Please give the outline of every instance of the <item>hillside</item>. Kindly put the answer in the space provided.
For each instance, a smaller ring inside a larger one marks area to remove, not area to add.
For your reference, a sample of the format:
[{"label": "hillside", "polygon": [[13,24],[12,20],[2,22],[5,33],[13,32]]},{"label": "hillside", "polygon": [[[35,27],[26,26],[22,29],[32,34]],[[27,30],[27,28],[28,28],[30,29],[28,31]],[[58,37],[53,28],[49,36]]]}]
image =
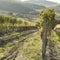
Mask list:
[{"label": "hillside", "polygon": [[[39,2],[36,0],[35,0],[36,4],[35,2],[34,4],[34,0],[30,2],[26,1],[28,2],[16,2],[13,0],[9,1],[11,0],[6,1],[8,0],[1,0],[0,3],[0,60],[60,60],[60,21],[57,21],[60,19],[56,18],[58,19],[55,19],[55,13],[54,9],[52,9],[45,9],[49,7],[50,8],[51,6],[54,8],[55,8],[57,15],[58,17],[58,12],[60,15],[60,5],[58,5],[53,7],[53,5],[55,5],[55,3],[50,4],[51,2],[48,3],[48,2],[44,0],[44,1],[41,0],[39,5]],[[46,6],[46,4],[49,4],[49,6]],[[45,3],[43,7],[43,2]],[[41,12],[39,11],[42,10]]]},{"label": "hillside", "polygon": [[48,7],[50,7],[58,5],[57,3],[49,1],[43,0],[30,0],[31,3],[36,3],[34,4],[42,5]]},{"label": "hillside", "polygon": [[40,6],[35,4],[24,2],[25,3],[19,2],[20,3],[16,2],[14,3],[12,2],[0,1],[0,11],[3,10],[1,11],[5,11],[17,13],[23,13],[21,14],[25,13],[24,14],[28,13],[26,14],[31,13],[36,13],[38,10],[46,8],[44,6]]},{"label": "hillside", "polygon": [[58,5],[55,7],[54,7],[56,10],[56,12],[60,13],[60,4]]},{"label": "hillside", "polygon": [[56,12],[57,18],[60,18],[60,4],[54,7],[52,8],[54,8]]}]

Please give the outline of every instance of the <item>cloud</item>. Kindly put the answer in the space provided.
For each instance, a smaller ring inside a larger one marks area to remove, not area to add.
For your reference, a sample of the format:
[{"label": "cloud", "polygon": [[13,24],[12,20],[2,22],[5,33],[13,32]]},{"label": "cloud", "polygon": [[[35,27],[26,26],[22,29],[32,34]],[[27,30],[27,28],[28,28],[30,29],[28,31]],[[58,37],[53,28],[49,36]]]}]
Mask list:
[{"label": "cloud", "polygon": [[60,0],[48,0],[46,1],[51,1],[55,2],[60,3]]}]

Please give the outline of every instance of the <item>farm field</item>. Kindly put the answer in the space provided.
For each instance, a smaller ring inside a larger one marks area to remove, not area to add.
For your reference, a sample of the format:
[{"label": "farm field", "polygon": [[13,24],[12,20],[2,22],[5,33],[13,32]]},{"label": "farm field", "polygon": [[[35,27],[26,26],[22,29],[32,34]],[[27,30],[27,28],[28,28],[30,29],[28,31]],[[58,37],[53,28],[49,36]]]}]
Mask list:
[{"label": "farm field", "polygon": [[[19,32],[14,32],[8,35],[8,34],[5,35],[1,37],[0,36],[0,40],[3,40],[5,43],[6,44],[2,43],[4,44],[0,44],[0,60],[21,60],[19,59],[24,60],[22,59],[26,60],[30,59],[28,60],[36,60],[34,59],[38,60],[36,59],[41,60],[42,60],[42,40],[38,31],[39,30],[29,30],[27,31],[21,32],[17,33]],[[60,44],[59,42],[60,38],[60,35],[59,34],[60,32],[54,32],[53,33],[54,36],[53,39],[56,43],[58,45],[56,45],[58,53],[60,53],[59,50],[60,52],[60,46],[59,48]],[[4,40],[5,40],[6,41],[4,41]],[[56,42],[56,40],[57,40],[57,41]],[[6,42],[7,41],[9,42]],[[59,58],[60,58],[60,57],[59,56]]]},{"label": "farm field", "polygon": [[60,60],[60,1],[56,0],[0,0],[0,60]]},{"label": "farm field", "polygon": [[[37,44],[40,45],[37,47],[37,45],[35,45],[38,41],[42,41],[40,40],[40,36],[39,35],[37,35],[37,31],[36,32],[32,30],[32,32],[30,31],[30,33],[29,32],[28,33],[26,33],[28,31],[24,32],[24,34],[22,33],[22,35],[20,35],[21,33],[18,34],[18,33],[16,33],[17,34],[16,37],[18,37],[18,39],[15,40],[16,41],[10,42],[5,45],[4,46],[0,47],[0,57],[1,59],[6,59],[7,60],[7,59],[19,59],[20,58],[19,53],[17,53],[22,51],[23,52],[23,56],[25,55],[25,53],[26,53],[30,55],[29,58],[26,58],[28,55],[26,57],[23,57],[24,59],[28,59],[32,57],[34,57],[35,53],[37,56],[39,53],[37,51],[39,51],[39,50],[37,50],[37,48],[41,50],[41,44],[42,44],[42,42]],[[21,56],[21,60],[23,60]],[[36,41],[35,44],[34,41]],[[29,53],[29,50],[31,53]],[[20,37],[18,35],[20,35]],[[32,55],[32,53],[34,54]],[[17,56],[15,57],[15,55]],[[6,40],[8,37],[7,37]],[[27,48],[27,50],[26,49]],[[9,52],[11,52],[9,53]],[[22,55],[22,53],[21,54]],[[36,37],[35,36],[36,36]],[[12,38],[11,38],[12,39]],[[38,41],[37,41],[38,40]],[[31,50],[32,49],[32,50]],[[37,51],[36,50],[37,50]],[[27,52],[28,51],[28,52]],[[36,52],[35,52],[36,51]],[[31,55],[30,54],[31,54]],[[41,55],[41,54],[40,54]]]}]

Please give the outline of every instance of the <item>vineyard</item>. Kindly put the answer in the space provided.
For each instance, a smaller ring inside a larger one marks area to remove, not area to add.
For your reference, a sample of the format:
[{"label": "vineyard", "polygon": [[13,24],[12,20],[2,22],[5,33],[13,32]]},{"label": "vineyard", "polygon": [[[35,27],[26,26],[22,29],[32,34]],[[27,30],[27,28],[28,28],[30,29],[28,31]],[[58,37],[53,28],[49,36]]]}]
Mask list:
[{"label": "vineyard", "polygon": [[23,19],[10,16],[6,15],[0,14],[0,60],[60,60],[60,20],[56,20],[55,17],[55,13],[54,9],[45,9],[41,11],[39,15],[39,18],[37,22],[31,22],[27,20],[23,20]]}]

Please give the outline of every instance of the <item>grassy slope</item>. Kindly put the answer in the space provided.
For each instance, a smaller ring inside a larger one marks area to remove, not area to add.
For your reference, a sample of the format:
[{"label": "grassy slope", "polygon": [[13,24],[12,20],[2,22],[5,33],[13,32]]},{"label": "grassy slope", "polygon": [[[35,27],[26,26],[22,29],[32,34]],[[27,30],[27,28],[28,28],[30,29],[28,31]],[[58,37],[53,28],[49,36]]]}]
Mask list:
[{"label": "grassy slope", "polygon": [[[21,52],[17,55],[16,60],[21,60],[19,59],[23,60],[24,58],[24,60],[28,59],[33,60],[42,58],[41,57],[41,48],[42,42],[40,37],[39,34],[38,35],[36,31],[34,34],[33,32],[30,36],[29,34],[29,38],[27,38],[23,45],[22,45],[20,50],[19,51]],[[17,41],[12,42],[14,43],[9,43],[3,47],[1,48],[0,49],[0,54],[1,52],[0,57],[2,57],[4,53],[3,51],[7,51],[8,50],[13,46],[19,42]],[[22,58],[21,56],[22,54]]]},{"label": "grassy slope", "polygon": [[19,50],[21,51],[18,52],[20,52],[16,58],[16,60],[41,60],[41,53],[42,49],[41,51],[42,45],[42,41],[38,33],[34,33],[31,35],[33,36],[27,39],[26,38],[26,43],[25,41],[22,47],[23,48]]},{"label": "grassy slope", "polygon": [[[33,33],[29,36],[30,37],[25,40],[24,44],[22,46],[20,46],[22,48],[19,50],[19,52],[16,58],[15,58],[15,60],[41,60],[41,54],[42,54],[42,40],[41,41],[40,34],[37,33],[37,32]],[[53,32],[53,35],[52,35],[52,40],[54,40],[56,42],[56,45],[55,46],[56,48],[55,49],[56,49],[56,52],[58,52],[58,54],[57,54],[60,58],[59,51],[60,51],[60,43],[59,42],[60,42],[60,35],[58,33],[56,34],[56,32]],[[1,57],[3,55],[3,52],[4,50],[9,50],[9,48],[19,42],[18,41],[14,41],[14,43],[13,44],[10,43],[10,44],[8,44],[5,46],[4,47],[0,48],[0,52],[1,54],[0,54]],[[2,53],[1,53],[2,52]]]}]

